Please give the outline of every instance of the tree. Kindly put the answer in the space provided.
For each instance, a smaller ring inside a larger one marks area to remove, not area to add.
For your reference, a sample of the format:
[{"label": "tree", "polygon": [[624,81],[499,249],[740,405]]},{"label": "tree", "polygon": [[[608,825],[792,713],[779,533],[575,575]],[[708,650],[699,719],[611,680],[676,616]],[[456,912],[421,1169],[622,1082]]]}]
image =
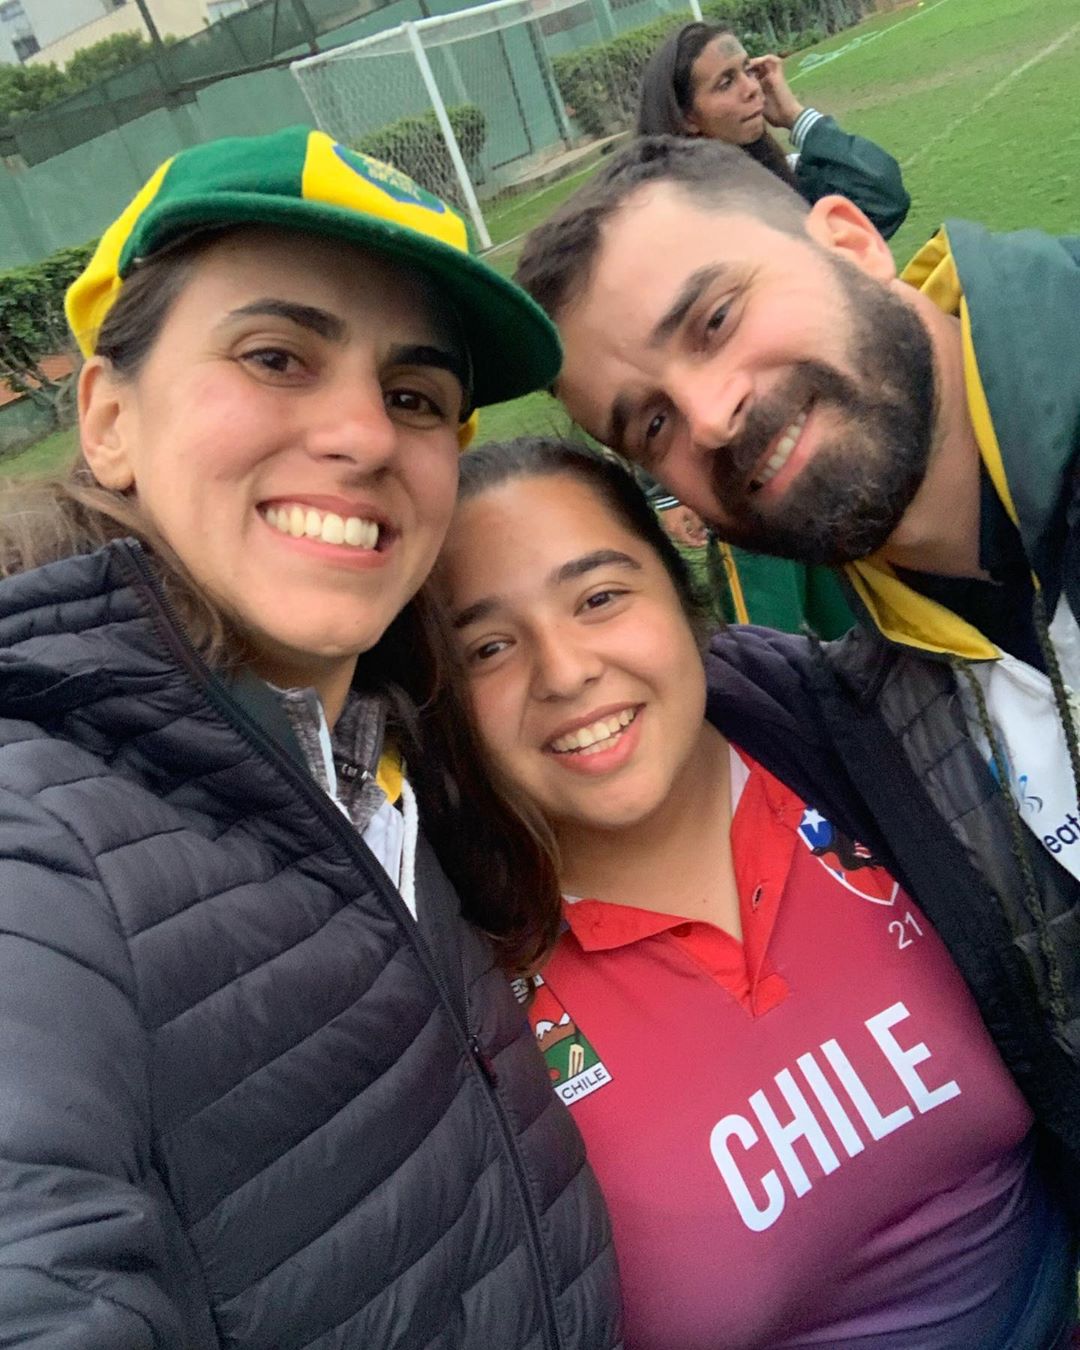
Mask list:
[{"label": "tree", "polygon": [[64,73],[67,80],[69,93],[77,92],[151,56],[152,48],[147,39],[137,32],[126,32],[112,35],[77,51],[68,63]]},{"label": "tree", "polygon": [[0,65],[0,125],[36,112],[70,92],[67,77],[52,63],[23,66]]},{"label": "tree", "polygon": [[66,425],[74,417],[74,376],[51,377],[42,359],[72,350],[72,342],[64,314],[64,296],[67,288],[88,262],[94,247],[93,243],[59,251],[36,264],[0,274],[0,377],[17,393],[22,394],[49,413],[55,424]]},{"label": "tree", "polygon": [[[63,71],[52,63],[21,66],[0,65],[0,126],[41,110],[153,55],[153,46],[140,33],[119,33],[79,50]],[[167,45],[177,39],[170,35],[163,40]]]}]

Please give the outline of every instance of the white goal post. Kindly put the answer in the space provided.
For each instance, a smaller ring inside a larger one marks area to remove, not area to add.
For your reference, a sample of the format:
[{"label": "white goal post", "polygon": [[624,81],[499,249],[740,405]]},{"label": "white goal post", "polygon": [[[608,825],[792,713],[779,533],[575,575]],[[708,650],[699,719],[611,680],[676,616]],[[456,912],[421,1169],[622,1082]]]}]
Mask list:
[{"label": "white goal post", "polygon": [[560,65],[584,47],[603,52],[603,44],[627,29],[666,15],[676,22],[691,9],[700,16],[699,0],[495,0],[453,13],[417,19],[290,64],[317,125],[342,143],[390,162],[467,213],[480,248],[492,247],[482,201],[488,209],[569,162],[583,143],[626,127],[632,119],[628,78],[604,55],[594,62],[600,77],[588,76],[589,109],[575,109],[564,96],[558,76]]}]

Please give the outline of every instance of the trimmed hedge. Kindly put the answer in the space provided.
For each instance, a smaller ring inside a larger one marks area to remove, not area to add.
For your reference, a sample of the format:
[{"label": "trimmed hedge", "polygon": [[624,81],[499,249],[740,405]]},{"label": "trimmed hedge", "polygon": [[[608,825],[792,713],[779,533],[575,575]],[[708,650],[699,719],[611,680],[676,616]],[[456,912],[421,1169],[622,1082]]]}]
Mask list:
[{"label": "trimmed hedge", "polygon": [[[641,75],[651,54],[670,33],[688,21],[686,15],[667,16],[633,29],[610,40],[556,57],[553,62],[554,76],[568,110],[584,134],[595,136],[609,135],[624,130],[636,120]],[[702,7],[706,21],[728,24],[737,32],[750,55],[797,50],[857,22],[873,8],[873,0],[706,0]]]},{"label": "trimmed hedge", "polygon": [[[460,193],[456,175],[434,111],[419,115],[403,117],[357,140],[353,147],[359,151],[388,162],[440,197],[456,201]],[[447,108],[447,114],[470,175],[474,181],[482,180],[478,162],[487,137],[487,121],[484,113],[472,104]]]}]

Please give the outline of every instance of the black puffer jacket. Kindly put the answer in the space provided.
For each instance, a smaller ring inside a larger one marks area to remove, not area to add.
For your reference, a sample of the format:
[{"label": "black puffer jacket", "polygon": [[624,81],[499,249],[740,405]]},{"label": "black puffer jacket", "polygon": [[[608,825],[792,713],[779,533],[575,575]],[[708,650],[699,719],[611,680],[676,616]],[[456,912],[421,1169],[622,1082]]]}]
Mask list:
[{"label": "black puffer jacket", "polygon": [[206,672],[170,618],[139,548],[122,543],[0,584],[0,1344],[95,1350],[340,1349],[601,1350],[618,1344],[616,1275],[607,1222],[576,1132],[550,1089],[524,1019],[482,941],[463,924],[430,850],[418,851],[419,929],[360,838],[309,777]]}]

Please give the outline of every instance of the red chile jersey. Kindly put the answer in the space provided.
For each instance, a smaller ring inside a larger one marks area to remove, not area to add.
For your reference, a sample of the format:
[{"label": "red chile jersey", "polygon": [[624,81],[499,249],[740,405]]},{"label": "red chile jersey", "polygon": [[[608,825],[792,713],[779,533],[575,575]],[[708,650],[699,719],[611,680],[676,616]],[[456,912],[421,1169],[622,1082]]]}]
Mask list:
[{"label": "red chile jersey", "polygon": [[1031,1161],[1031,1113],[1006,1070],[947,951],[911,900],[862,847],[843,837],[763,768],[733,753],[732,845],[744,936],[741,943],[714,926],[588,899],[567,904],[567,924],[529,1012],[556,1091],[572,1110],[612,1212],[632,1350],[741,1350],[745,1347],[899,1350],[1039,1350],[1054,1344],[1068,1317],[1069,1255],[1065,1229]]}]

